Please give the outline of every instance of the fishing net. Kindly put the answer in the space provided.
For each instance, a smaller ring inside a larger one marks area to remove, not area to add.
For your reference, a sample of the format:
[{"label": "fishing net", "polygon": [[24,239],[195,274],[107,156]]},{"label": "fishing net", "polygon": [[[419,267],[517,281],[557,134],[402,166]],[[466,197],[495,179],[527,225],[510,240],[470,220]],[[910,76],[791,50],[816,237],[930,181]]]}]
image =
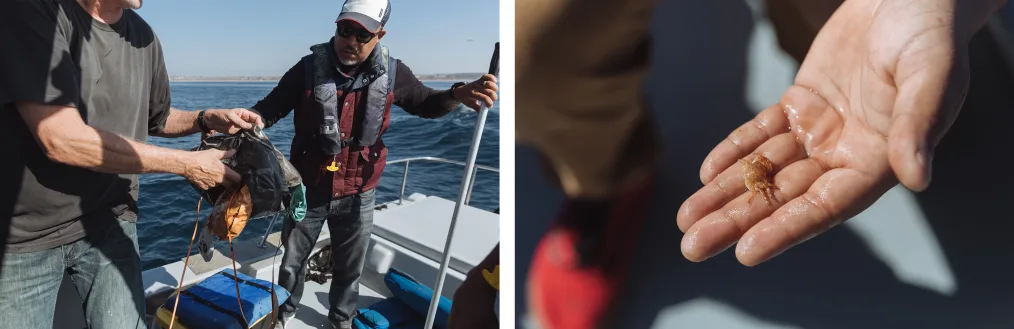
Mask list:
[{"label": "fishing net", "polygon": [[306,280],[314,281],[320,284],[324,284],[331,278],[333,265],[331,255],[331,245],[329,244],[323,247],[309,258],[305,266],[305,276]]},{"label": "fishing net", "polygon": [[211,215],[207,223],[207,227],[212,234],[220,240],[231,240],[239,236],[249,220],[253,205],[249,190],[246,185],[242,185],[239,189],[234,188],[226,192],[221,198],[220,202],[216,203]]},{"label": "fishing net", "polygon": [[[289,216],[297,221],[302,221],[306,211],[305,188],[297,171],[274,146],[259,127],[229,135],[218,135],[201,139],[201,145],[191,150],[200,151],[212,149],[237,151],[230,159],[224,159],[223,163],[241,175],[241,183],[231,187],[217,186],[207,190],[203,190],[192,184],[203,199],[212,204],[213,208],[198,243],[198,248],[205,261],[209,261],[212,254],[212,235],[220,240],[228,240],[232,261],[234,277],[238,277],[233,244],[233,239],[239,236],[250,219],[283,213],[287,207]],[[274,289],[274,273],[272,273],[272,286],[270,291],[272,299],[271,318],[268,322],[268,328],[274,328],[278,306],[278,302]],[[178,304],[183,282],[181,274],[169,326],[172,329],[176,319],[176,308]],[[198,203],[194,232],[184,262],[186,268],[197,232],[199,221],[200,203]],[[241,319],[246,319],[238,280],[234,280]],[[240,325],[246,326],[245,322]]]},{"label": "fishing net", "polygon": [[[237,226],[233,222],[237,220],[245,221],[251,219],[276,214],[288,209],[294,220],[299,221],[305,216],[306,207],[305,190],[298,172],[284,156],[270,141],[259,127],[231,135],[215,135],[202,140],[201,145],[193,150],[197,151],[210,149],[229,150],[236,150],[235,156],[222,161],[228,166],[241,175],[241,185],[230,190],[222,186],[217,186],[207,190],[201,190],[194,186],[205,200],[211,203],[214,207],[210,218],[225,221],[228,226]],[[243,194],[237,197],[236,193]]]}]

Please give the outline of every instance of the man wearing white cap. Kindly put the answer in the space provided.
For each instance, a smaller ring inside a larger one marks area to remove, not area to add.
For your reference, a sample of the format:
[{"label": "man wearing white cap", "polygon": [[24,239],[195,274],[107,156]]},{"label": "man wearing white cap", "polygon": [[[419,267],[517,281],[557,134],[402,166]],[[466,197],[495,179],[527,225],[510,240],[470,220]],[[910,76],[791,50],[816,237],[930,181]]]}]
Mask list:
[{"label": "man wearing white cap", "polygon": [[436,90],[423,85],[405,64],[391,56],[379,42],[387,32],[384,28],[390,16],[391,4],[386,0],[346,0],[336,22],[335,36],[328,42],[310,46],[311,54],[305,56],[284,74],[276,88],[249,110],[260,113],[267,128],[293,111],[295,132],[291,150],[291,161],[300,173],[306,186],[307,213],[299,223],[290,217],[285,222],[282,234],[285,248],[278,283],[292,293],[291,297],[280,308],[280,325],[293,318],[302,296],[306,262],[325,222],[329,225],[332,245],[329,319],[335,328],[351,328],[356,311],[359,281],[371,232],[375,190],[386,163],[387,150],[381,137],[388,126],[391,106],[396,105],[411,114],[424,118],[441,117],[463,105],[478,110],[482,104],[492,107],[497,97],[496,78],[488,74],[470,83],[455,83],[449,90]]}]

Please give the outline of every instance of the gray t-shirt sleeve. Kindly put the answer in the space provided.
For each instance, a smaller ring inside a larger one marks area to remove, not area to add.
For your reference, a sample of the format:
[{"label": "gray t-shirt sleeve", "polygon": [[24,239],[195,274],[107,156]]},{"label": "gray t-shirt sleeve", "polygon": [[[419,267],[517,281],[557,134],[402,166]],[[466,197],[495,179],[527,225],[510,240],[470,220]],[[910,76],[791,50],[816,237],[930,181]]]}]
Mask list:
[{"label": "gray t-shirt sleeve", "polygon": [[148,131],[149,135],[153,135],[161,133],[165,127],[170,112],[171,100],[171,96],[169,80],[164,60],[163,53],[159,39],[156,36],[153,45],[154,69],[150,92],[148,112]]},{"label": "gray t-shirt sleeve", "polygon": [[26,101],[54,105],[60,105],[76,107],[79,100],[79,78],[70,49],[70,37],[65,34],[69,27],[69,21],[57,19],[58,8],[52,1],[10,1],[0,15],[0,44],[7,45],[0,53],[0,104]]}]

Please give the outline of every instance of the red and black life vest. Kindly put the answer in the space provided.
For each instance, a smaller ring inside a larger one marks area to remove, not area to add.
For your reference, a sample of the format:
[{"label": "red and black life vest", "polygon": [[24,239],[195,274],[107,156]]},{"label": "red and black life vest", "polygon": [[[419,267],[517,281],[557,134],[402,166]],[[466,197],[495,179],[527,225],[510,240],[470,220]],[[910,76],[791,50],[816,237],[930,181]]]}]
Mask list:
[{"label": "red and black life vest", "polygon": [[387,48],[379,45],[352,78],[339,72],[333,60],[333,45],[329,42],[310,46],[312,53],[302,58],[306,72],[306,95],[294,114],[295,134],[291,151],[291,161],[300,173],[308,188],[325,188],[324,184],[329,183],[334,198],[362,192],[376,187],[386,162],[386,150],[381,137],[389,122],[390,110],[394,100],[393,91],[397,65],[396,59],[390,56]]}]

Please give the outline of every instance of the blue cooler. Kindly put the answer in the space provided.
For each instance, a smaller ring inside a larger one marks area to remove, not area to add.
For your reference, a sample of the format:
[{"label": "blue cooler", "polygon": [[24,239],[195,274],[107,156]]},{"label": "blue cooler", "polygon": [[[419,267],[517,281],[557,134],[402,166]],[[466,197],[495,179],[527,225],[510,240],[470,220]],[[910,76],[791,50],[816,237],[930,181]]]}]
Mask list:
[{"label": "blue cooler", "polygon": [[[276,300],[272,300],[271,291],[272,282],[253,278],[241,273],[234,275],[231,269],[226,269],[209,277],[198,284],[183,290],[180,294],[174,329],[239,329],[266,328],[270,326],[272,310],[289,298],[290,293],[278,285],[274,285]],[[175,295],[166,300],[158,310],[156,316],[157,320],[162,327],[168,328],[176,297]],[[242,313],[237,302],[236,289],[236,282],[239,282],[239,290],[242,303]],[[241,314],[245,314],[245,319]]]}]

